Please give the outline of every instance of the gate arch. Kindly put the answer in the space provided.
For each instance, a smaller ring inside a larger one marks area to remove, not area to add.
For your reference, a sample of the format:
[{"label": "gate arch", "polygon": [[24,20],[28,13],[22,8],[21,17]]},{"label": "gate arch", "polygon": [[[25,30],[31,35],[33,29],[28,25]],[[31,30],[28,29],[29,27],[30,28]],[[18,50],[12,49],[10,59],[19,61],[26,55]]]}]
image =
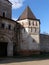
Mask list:
[{"label": "gate arch", "polygon": [[7,42],[8,43],[7,46],[7,56],[13,56],[13,42],[8,35],[0,35],[0,42]]}]

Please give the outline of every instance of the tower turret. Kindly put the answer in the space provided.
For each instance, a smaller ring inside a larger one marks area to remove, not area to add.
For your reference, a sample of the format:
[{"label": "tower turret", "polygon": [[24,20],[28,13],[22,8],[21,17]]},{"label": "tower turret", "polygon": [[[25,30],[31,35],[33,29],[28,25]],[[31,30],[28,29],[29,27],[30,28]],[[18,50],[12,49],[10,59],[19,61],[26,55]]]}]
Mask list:
[{"label": "tower turret", "polygon": [[33,51],[37,51],[37,54],[40,49],[40,45],[39,47],[40,43],[39,45],[40,41],[40,34],[39,36],[40,30],[40,20],[38,19],[36,19],[35,15],[34,15],[29,7],[27,7],[19,18],[18,20],[18,24],[19,22],[23,28],[21,28],[21,29],[20,33],[21,31],[20,36],[20,47],[19,48],[23,51],[30,51],[28,50]]},{"label": "tower turret", "polygon": [[12,13],[12,5],[10,1],[8,0],[0,0],[0,16],[4,17],[9,18],[11,19]]}]

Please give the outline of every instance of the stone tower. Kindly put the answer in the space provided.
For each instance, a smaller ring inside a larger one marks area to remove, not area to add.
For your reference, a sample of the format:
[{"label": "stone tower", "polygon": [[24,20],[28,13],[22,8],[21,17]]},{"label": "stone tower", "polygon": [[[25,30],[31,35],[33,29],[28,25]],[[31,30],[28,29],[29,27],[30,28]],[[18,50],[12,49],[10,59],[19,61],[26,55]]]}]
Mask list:
[{"label": "stone tower", "polygon": [[0,0],[0,16],[4,17],[9,18],[11,19],[12,13],[12,5],[10,1],[8,0]]},{"label": "stone tower", "polygon": [[[40,43],[40,36],[39,35],[40,34],[40,20],[39,19],[36,19],[36,17],[34,16],[34,14],[32,13],[31,9],[28,7],[24,11],[21,16],[19,17],[18,21],[21,25],[22,27],[20,32],[21,32],[19,37],[20,37],[20,44],[19,45],[20,47],[19,48],[20,48],[20,50],[22,53],[27,54],[27,53],[30,54],[30,53],[33,53],[34,54],[34,52],[35,52],[35,54],[40,52],[38,52],[40,50],[39,43]],[[28,52],[31,51],[31,52]],[[36,52],[35,52],[36,51]],[[25,52],[25,53],[24,53]]]}]

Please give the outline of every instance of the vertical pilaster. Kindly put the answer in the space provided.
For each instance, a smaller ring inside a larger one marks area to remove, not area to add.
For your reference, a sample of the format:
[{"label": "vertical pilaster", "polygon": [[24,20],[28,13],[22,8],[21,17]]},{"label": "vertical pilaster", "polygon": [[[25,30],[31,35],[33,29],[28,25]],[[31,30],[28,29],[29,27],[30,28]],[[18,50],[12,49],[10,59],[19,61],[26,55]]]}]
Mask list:
[{"label": "vertical pilaster", "polygon": [[7,56],[13,56],[13,43],[8,43],[7,50]]}]

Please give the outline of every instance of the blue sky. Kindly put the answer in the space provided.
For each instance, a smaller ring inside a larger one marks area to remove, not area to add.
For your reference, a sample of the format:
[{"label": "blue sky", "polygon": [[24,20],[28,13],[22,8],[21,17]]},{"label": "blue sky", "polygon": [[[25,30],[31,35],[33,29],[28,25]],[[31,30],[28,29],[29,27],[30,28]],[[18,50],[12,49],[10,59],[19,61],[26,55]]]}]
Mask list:
[{"label": "blue sky", "polygon": [[[11,2],[14,4],[13,2],[15,2],[15,5],[13,6],[13,8],[12,8],[12,17],[13,19],[17,19],[22,13],[26,7],[28,6],[31,8],[32,12],[33,12],[37,19],[40,19],[41,24],[40,24],[40,30],[41,30],[41,33],[49,33],[49,0],[10,0]],[[14,1],[12,2],[12,1]],[[17,4],[19,4],[17,5]],[[14,7],[15,6],[15,7]]]}]

